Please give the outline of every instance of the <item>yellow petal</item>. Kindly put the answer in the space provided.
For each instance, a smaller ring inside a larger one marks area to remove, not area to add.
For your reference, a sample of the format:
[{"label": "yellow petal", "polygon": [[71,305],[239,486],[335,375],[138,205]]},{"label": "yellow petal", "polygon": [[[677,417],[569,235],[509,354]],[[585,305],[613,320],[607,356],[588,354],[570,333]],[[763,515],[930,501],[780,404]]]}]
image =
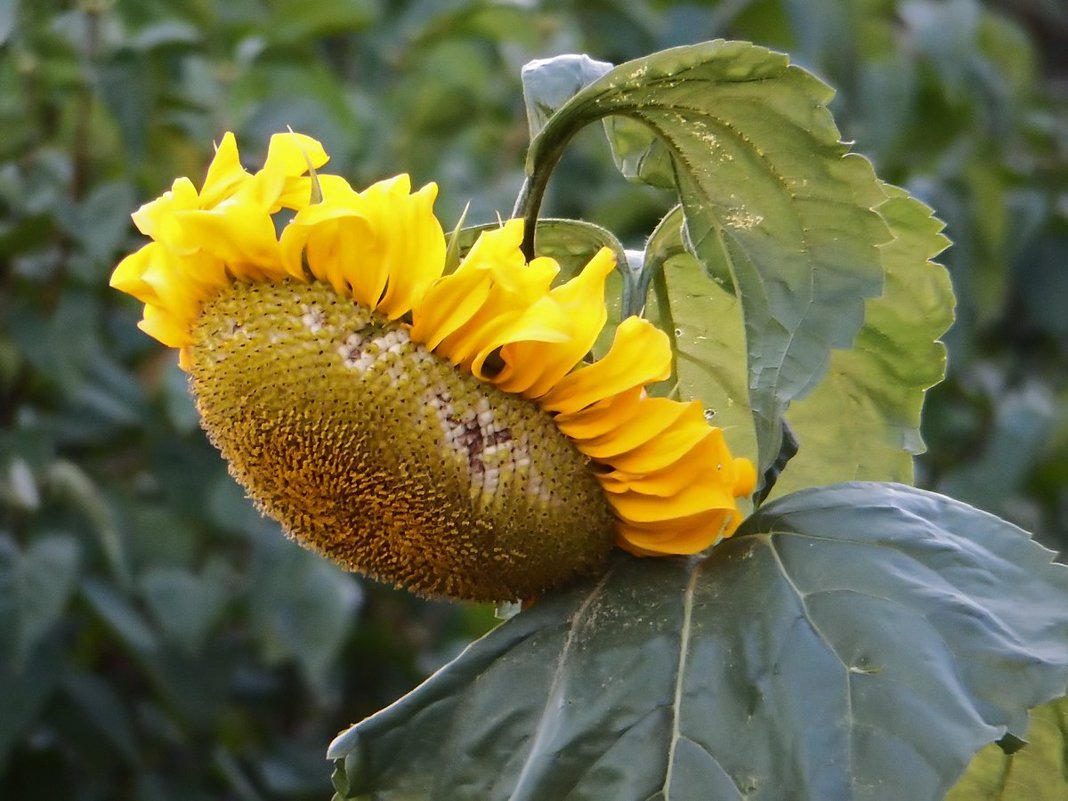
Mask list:
[{"label": "yellow petal", "polygon": [[322,272],[319,277],[330,282],[340,294],[346,294],[345,286],[351,287],[351,296],[359,303],[370,309],[376,308],[384,292],[389,276],[389,264],[380,257],[379,240],[371,222],[360,216],[350,216],[323,227],[319,236],[310,241],[307,253],[309,264],[322,264]]},{"label": "yellow petal", "polygon": [[[708,436],[704,437],[692,448],[670,464],[659,470],[638,474],[617,470],[599,477],[606,490],[617,493],[632,490],[645,494],[665,497],[675,495],[688,483],[699,483],[703,480],[718,482],[732,491],[737,485],[735,465],[720,429],[712,428]],[[735,490],[732,495],[739,496]]]},{"label": "yellow petal", "polygon": [[178,318],[154,305],[145,305],[144,317],[138,324],[139,328],[168,347],[181,347],[193,344],[187,321]]},{"label": "yellow petal", "polygon": [[216,149],[215,155],[209,167],[199,198],[199,202],[202,208],[211,208],[234,193],[238,186],[252,176],[241,166],[235,136],[230,132],[226,132]]},{"label": "yellow petal", "polygon": [[457,273],[469,269],[484,268],[488,265],[502,265],[513,268],[520,268],[527,262],[520,249],[523,237],[524,224],[522,219],[506,220],[499,228],[482,232],[457,269]]},{"label": "yellow petal", "polygon": [[[413,224],[413,210],[428,211],[436,193],[436,186],[431,185],[421,198],[410,196],[410,178],[403,174],[374,184],[361,193],[355,206],[366,221],[366,230],[361,236],[356,229],[350,229],[343,248],[346,257],[345,274],[358,301],[372,309],[379,309],[386,296],[391,278],[397,274],[398,292],[406,279],[401,276],[409,267],[409,259],[418,258],[420,249],[427,246],[417,240],[429,233]],[[434,237],[433,226],[440,242],[441,262],[444,262],[444,236],[435,219],[429,237]],[[404,309],[396,313],[395,318],[408,311]],[[390,305],[391,312],[396,310],[395,305]]]},{"label": "yellow petal", "polygon": [[620,517],[626,521],[640,523],[687,516],[716,509],[735,509],[734,496],[730,489],[713,480],[711,481],[697,481],[687,484],[677,493],[669,497],[654,496],[632,491],[610,495],[610,502]]},{"label": "yellow petal", "polygon": [[288,176],[297,176],[307,171],[309,165],[317,170],[329,161],[329,156],[319,141],[307,135],[290,131],[289,132],[273,134],[269,142],[268,153],[263,166],[263,172],[275,172]]},{"label": "yellow petal", "polygon": [[383,239],[392,246],[388,255],[390,275],[385,292],[378,309],[392,320],[409,312],[425,293],[427,289],[443,273],[447,248],[442,227],[432,211],[438,190],[436,184],[431,183],[423,187],[416,193],[394,202],[394,210],[384,218],[389,222],[382,234]]},{"label": "yellow petal", "polygon": [[575,412],[598,401],[629,389],[667,378],[670,374],[671,354],[670,345],[666,335],[647,321],[636,317],[629,317],[618,326],[612,346],[603,358],[591,365],[580,367],[560,380],[555,387],[539,399],[540,404],[548,410],[558,412]]},{"label": "yellow petal", "polygon": [[411,334],[413,341],[423,343],[429,350],[436,350],[440,343],[468,322],[477,312],[488,296],[491,288],[491,280],[489,271],[456,272],[438,279],[425,292],[421,302],[413,311],[413,323]]},{"label": "yellow petal", "polygon": [[559,343],[547,347],[538,343],[516,342],[502,348],[501,357],[506,365],[494,382],[503,390],[536,399],[544,394],[583,359],[592,347],[607,318],[607,313],[604,301],[604,281],[615,265],[615,259],[611,249],[603,248],[583,269],[579,275],[550,292],[550,298],[560,307],[568,336]]},{"label": "yellow petal", "polygon": [[519,248],[522,238],[523,225],[521,220],[510,220],[500,228],[481,233],[456,270],[452,274],[439,278],[429,286],[421,301],[413,310],[412,338],[448,359],[448,354],[438,349],[445,340],[455,335],[472,321],[487,302],[491,290],[494,286],[495,266],[499,270],[502,265],[522,269],[525,263]]},{"label": "yellow petal", "polygon": [[652,440],[678,421],[690,406],[700,406],[697,402],[683,403],[667,398],[643,398],[637,413],[626,425],[595,438],[577,442],[578,450],[596,460],[611,462],[613,457],[631,450]]},{"label": "yellow petal", "polygon": [[486,298],[465,323],[441,342],[437,350],[455,364],[469,366],[481,352],[503,345],[505,331],[512,326],[521,326],[528,323],[549,341],[557,341],[566,335],[550,325],[540,325],[550,318],[544,305],[525,321],[521,317],[535,302],[544,301],[549,287],[559,268],[552,260],[537,259],[515,270],[507,270],[500,265],[492,265],[490,288]]},{"label": "yellow petal", "polygon": [[366,199],[370,202],[386,204],[392,199],[399,199],[411,194],[411,183],[410,176],[404,172],[396,176],[378,181],[371,185],[361,192],[360,196]]},{"label": "yellow petal", "polygon": [[377,256],[378,238],[373,221],[368,219],[361,210],[345,201],[326,201],[301,209],[283,231],[279,243],[279,250],[286,273],[303,280],[305,262],[315,278],[328,283],[340,294],[353,297],[368,308],[374,308],[381,297],[388,277],[387,264]]},{"label": "yellow petal", "polygon": [[[311,201],[310,184],[305,183],[303,177],[308,171],[310,166],[318,167],[325,163],[328,158],[319,142],[307,136],[290,132],[272,135],[263,168],[238,186],[231,199],[236,200],[243,205],[253,206],[268,214],[277,213],[284,205],[299,208]],[[305,195],[300,190],[308,187],[308,191]]]},{"label": "yellow petal", "polygon": [[155,252],[163,247],[157,243],[152,242],[122,259],[113,272],[109,282],[111,287],[131,295],[144,303],[149,303],[158,300],[156,293],[152,286],[144,280],[143,275],[150,263]]},{"label": "yellow petal", "polygon": [[[286,181],[282,194],[278,197],[276,202],[280,207],[297,211],[303,210],[311,206],[318,205],[312,203],[314,195],[313,181],[311,177],[301,176]],[[335,175],[327,174],[317,174],[316,181],[323,200],[336,201],[350,201],[358,197],[358,193],[353,189],[345,179]]]},{"label": "yellow petal", "polygon": [[174,214],[179,211],[200,209],[200,199],[192,182],[187,178],[179,178],[174,181],[171,188],[157,199],[144,204],[136,211],[131,216],[138,230],[145,235],[174,248],[174,235],[180,231],[180,226],[175,225]]},{"label": "yellow petal", "polygon": [[197,247],[223,261],[235,278],[247,280],[262,280],[266,278],[280,278],[285,276],[273,222],[266,211],[249,202],[239,202],[235,199],[211,211],[179,211],[176,216],[182,227],[182,244],[187,248]]},{"label": "yellow petal", "polygon": [[624,549],[638,556],[671,555],[681,555],[699,553],[733,530],[735,514],[730,510],[716,510],[681,518],[665,521],[661,525],[653,526],[635,525],[623,523],[619,526],[617,544]]},{"label": "yellow petal", "polygon": [[213,293],[228,286],[232,281],[223,262],[210,254],[202,252],[198,252],[190,255],[182,255],[181,260],[181,272],[187,279],[202,289]]},{"label": "yellow petal", "polygon": [[289,189],[294,181],[308,172],[309,167],[317,169],[325,164],[329,158],[320,142],[311,137],[293,132],[273,134],[269,143],[267,156],[262,169],[255,175],[261,199],[268,205],[268,210],[273,213],[282,207],[281,198],[290,195]]},{"label": "yellow petal", "polygon": [[733,459],[733,465],[735,473],[734,493],[735,497],[743,497],[751,495],[754,491],[757,479],[756,469],[751,461],[744,457],[737,457]]},{"label": "yellow petal", "polygon": [[536,343],[546,349],[568,341],[567,324],[561,309],[547,297],[543,297],[522,311],[500,316],[494,325],[488,326],[479,333],[480,348],[470,362],[471,373],[481,380],[497,381],[483,374],[484,363],[490,355],[509,343],[524,342]]},{"label": "yellow petal", "polygon": [[695,404],[686,408],[680,417],[657,437],[629,451],[612,457],[610,463],[613,468],[637,475],[651,473],[665,468],[679,459],[715,430],[708,426],[699,405]]},{"label": "yellow petal", "polygon": [[189,346],[182,346],[179,350],[179,358],[178,365],[181,370],[188,373],[192,370],[193,362],[192,348]]},{"label": "yellow petal", "polygon": [[644,391],[641,387],[636,387],[622,393],[598,402],[581,411],[556,415],[554,420],[558,428],[567,436],[576,440],[586,440],[601,436],[628,423],[638,412]]},{"label": "yellow petal", "polygon": [[203,301],[208,295],[208,289],[201,284],[190,279],[186,269],[186,258],[170,253],[166,248],[160,247],[154,251],[142,274],[142,280],[151,287],[155,297],[150,303],[179,320],[192,320],[199,311]]}]

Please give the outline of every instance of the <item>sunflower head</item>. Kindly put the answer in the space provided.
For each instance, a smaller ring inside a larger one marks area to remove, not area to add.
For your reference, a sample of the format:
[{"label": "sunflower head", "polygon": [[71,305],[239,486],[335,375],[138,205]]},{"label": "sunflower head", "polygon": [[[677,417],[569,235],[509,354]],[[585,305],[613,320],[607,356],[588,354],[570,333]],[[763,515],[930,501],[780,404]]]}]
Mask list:
[{"label": "sunflower head", "polygon": [[[648,396],[645,386],[668,377],[671,355],[666,336],[642,319],[623,320],[607,355],[592,364],[585,359],[606,320],[603,283],[615,262],[603,249],[571,281],[556,282],[559,266],[548,258],[523,259],[520,220],[482,235],[454,272],[444,275],[446,240],[432,210],[436,186],[413,192],[405,175],[357,192],[338,176],[305,174],[327,161],[320,144],[299,134],[275,135],[262,170],[252,174],[241,168],[233,136],[225,135],[200,191],[185,178],[133,215],[139,229],[154,240],[118,264],[111,284],[146,303],[141,328],[180,353],[205,429],[251,497],[298,540],[350,568],[427,594],[479,600],[504,600],[531,595],[598,565],[615,543],[639,555],[693,553],[732,533],[739,520],[735,497],[751,492],[755,475],[749,461],[732,457],[719,430],[708,425],[698,404]],[[290,220],[282,227],[276,218],[284,209]]]}]

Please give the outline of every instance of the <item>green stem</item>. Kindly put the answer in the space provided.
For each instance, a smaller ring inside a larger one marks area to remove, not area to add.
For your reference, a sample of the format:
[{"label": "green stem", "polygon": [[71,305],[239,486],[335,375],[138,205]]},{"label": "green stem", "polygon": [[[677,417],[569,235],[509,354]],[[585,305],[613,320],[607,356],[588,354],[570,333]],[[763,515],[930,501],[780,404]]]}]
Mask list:
[{"label": "green stem", "polygon": [[662,263],[657,266],[652,279],[653,289],[657,302],[657,310],[660,320],[660,326],[669,339],[672,356],[669,380],[672,388],[671,397],[679,398],[679,384],[677,362],[679,352],[676,331],[676,326],[671,307],[667,282]]},{"label": "green stem", "polygon": [[[534,241],[538,217],[550,177],[571,138],[590,121],[580,117],[572,121],[561,122],[558,116],[549,121],[531,144],[528,172],[513,209],[512,217],[524,219],[524,237],[521,250],[528,261],[534,258]],[[557,133],[557,127],[563,127],[562,131]]]}]

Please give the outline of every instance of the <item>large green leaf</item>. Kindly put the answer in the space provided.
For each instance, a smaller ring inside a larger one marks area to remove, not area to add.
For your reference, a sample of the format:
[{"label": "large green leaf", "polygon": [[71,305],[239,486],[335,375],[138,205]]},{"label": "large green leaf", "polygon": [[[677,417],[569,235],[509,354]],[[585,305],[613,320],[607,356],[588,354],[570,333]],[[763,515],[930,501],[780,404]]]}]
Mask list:
[{"label": "large green leaf", "polygon": [[[952,321],[953,295],[946,270],[928,259],[944,248],[947,242],[929,208],[897,187],[885,186],[889,198],[877,208],[896,237],[881,250],[885,281],[883,295],[867,301],[865,321],[853,349],[832,351],[830,369],[811,394],[792,404],[785,416],[802,447],[775,484],[776,495],[815,485],[852,480],[913,481],[912,456],[924,450],[919,430],[924,391],[944,376],[945,348],[937,339]],[[680,210],[671,211],[650,239],[639,287],[651,285],[646,314],[673,337],[676,360],[673,388],[684,398],[700,398],[713,413],[712,420],[725,429],[733,450],[744,455],[755,453],[754,431],[746,389],[741,305],[733,293],[726,264],[699,263],[689,254]]]},{"label": "large green leaf", "polygon": [[1035,709],[1032,713],[1027,744],[1021,749],[1009,755],[995,744],[988,745],[975,758],[964,775],[946,797],[946,801],[1062,801],[1068,797],[1068,698],[1061,698]]},{"label": "large green leaf", "polygon": [[707,558],[641,560],[620,556],[601,577],[549,596],[483,638],[411,694],[341,734],[328,751],[339,767],[334,780],[341,797],[415,801],[562,801],[591,798],[638,801],[935,801],[948,790],[976,751],[1008,732],[1024,735],[1027,708],[1063,694],[1068,677],[1068,572],[1018,528],[957,501],[902,485],[852,483],[800,492],[765,506]]},{"label": "large green leaf", "polygon": [[848,153],[826,108],[833,92],[809,73],[788,63],[786,56],[747,43],[718,41],[672,49],[621,65],[579,91],[551,117],[531,143],[527,164],[529,179],[517,206],[529,217],[535,216],[551,171],[571,137],[587,123],[617,114],[647,126],[671,153],[678,190],[696,256],[705,264],[727,264],[741,299],[748,350],[749,402],[754,416],[760,472],[776,460],[783,439],[782,418],[790,403],[810,392],[827,370],[832,349],[850,346],[864,319],[864,300],[880,293],[882,282],[879,247],[892,238],[887,226],[873,209],[886,198],[867,160]]},{"label": "large green leaf", "polygon": [[919,429],[925,390],[943,379],[945,367],[945,347],[938,340],[952,322],[954,297],[947,270],[929,260],[945,248],[949,241],[941,234],[942,224],[925,205],[897,187],[885,186],[889,197],[877,209],[896,238],[881,249],[885,279],[883,295],[867,301],[864,324],[852,349],[833,351],[827,374],[811,394],[793,404],[785,415],[802,446],[777,483],[774,493],[781,494],[814,485],[852,480],[913,481],[913,456],[925,450]]}]

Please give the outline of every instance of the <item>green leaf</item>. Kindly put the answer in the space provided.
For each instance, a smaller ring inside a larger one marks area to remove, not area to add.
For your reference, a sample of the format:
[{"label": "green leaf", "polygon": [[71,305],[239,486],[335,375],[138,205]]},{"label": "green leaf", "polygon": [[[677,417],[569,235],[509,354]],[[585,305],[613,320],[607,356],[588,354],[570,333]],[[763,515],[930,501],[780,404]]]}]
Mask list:
[{"label": "green leaf", "polygon": [[15,595],[17,607],[18,633],[14,656],[16,665],[23,665],[35,648],[59,621],[64,612],[75,585],[78,573],[79,559],[79,544],[71,537],[63,535],[52,535],[35,540],[20,557],[15,575]]},{"label": "green leaf", "polygon": [[165,19],[147,25],[128,37],[125,42],[125,46],[138,51],[146,52],[161,48],[193,46],[199,43],[203,38],[203,32],[188,22],[178,19]]},{"label": "green leaf", "polygon": [[745,334],[740,303],[734,292],[725,265],[721,271],[711,265],[701,266],[686,248],[683,232],[684,220],[680,206],[664,218],[648,242],[637,296],[645,296],[645,285],[651,285],[644,315],[669,335],[675,357],[672,376],[665,390],[669,395],[702,401],[713,425],[723,428],[733,453],[753,455],[757,452],[755,429],[748,399]]},{"label": "green leaf", "polygon": [[953,293],[947,270],[929,260],[949,244],[941,232],[942,224],[927,206],[897,187],[885,186],[889,198],[877,208],[896,238],[881,249],[885,280],[883,294],[866,302],[865,320],[852,349],[833,351],[827,375],[811,394],[793,404],[785,415],[801,447],[779,480],[773,493],[780,496],[805,487],[850,480],[913,481],[913,455],[924,452],[920,423],[925,390],[943,379],[945,367],[945,347],[938,339],[953,321]]},{"label": "green leaf", "polygon": [[853,483],[802,492],[768,504],[703,560],[617,558],[604,576],[548,596],[483,638],[411,694],[339,735],[327,756],[342,761],[349,798],[372,794],[377,801],[456,799],[549,801],[595,797],[631,801],[710,799],[781,801],[786,787],[791,801],[934,801],[941,798],[979,748],[1009,731],[1023,735],[1027,708],[1062,694],[1068,679],[1068,572],[1016,527],[956,501],[902,485]]},{"label": "green leaf", "polygon": [[760,474],[777,458],[782,440],[782,418],[790,403],[810,392],[826,372],[832,348],[849,348],[863,321],[864,300],[880,293],[882,281],[879,247],[891,239],[890,231],[873,208],[886,199],[867,160],[847,152],[826,106],[833,94],[827,86],[780,54],[747,43],[718,41],[668,50],[618,66],[567,101],[532,141],[527,161],[528,181],[517,205],[528,217],[536,214],[549,175],[571,137],[587,123],[618,114],[647,126],[672,154],[678,190],[695,254],[703,264],[728,264],[742,303],[748,351],[749,403],[754,415]]},{"label": "green leaf", "polygon": [[664,142],[653,135],[647,127],[640,123],[625,117],[610,117],[605,120],[605,127],[616,166],[626,178],[669,190],[675,188],[675,172],[671,152]]},{"label": "green leaf", "polygon": [[126,587],[130,581],[130,567],[120,531],[112,509],[98,487],[84,470],[75,463],[64,459],[57,459],[50,464],[47,472],[49,490],[55,498],[66,502],[83,515],[97,535],[100,547],[119,586]]},{"label": "green leaf", "polygon": [[[885,279],[883,295],[866,302],[865,322],[852,349],[832,351],[830,369],[811,394],[792,404],[785,417],[802,446],[775,485],[774,495],[820,484],[852,480],[913,481],[912,456],[924,450],[919,428],[925,389],[943,379],[946,349],[938,340],[952,321],[953,295],[947,271],[929,260],[948,244],[929,208],[900,189],[886,185],[889,198],[877,209],[890,226],[896,238],[881,249]],[[755,433],[747,401],[741,304],[733,294],[726,263],[705,263],[704,268],[688,253],[680,210],[668,214],[650,240],[637,294],[651,283],[647,316],[672,337],[676,358],[672,389],[684,398],[699,398],[713,414],[710,420],[725,430],[733,450],[743,454],[755,452]]]},{"label": "green leaf", "polygon": [[18,665],[11,659],[0,658],[0,709],[4,710],[0,717],[0,775],[4,775],[10,751],[22,740],[23,735],[35,722],[56,688],[64,666],[64,653],[58,636],[44,640],[32,653],[24,664]]},{"label": "green leaf", "polygon": [[113,256],[121,247],[129,232],[129,208],[135,205],[135,197],[131,187],[123,182],[113,181],[96,185],[85,199],[61,208],[58,220],[64,229],[82,248],[91,261],[81,271],[83,279],[88,282],[100,281],[100,263],[110,263]]},{"label": "green leaf", "polygon": [[71,670],[62,678],[62,690],[93,726],[100,736],[112,744],[117,752],[130,764],[138,763],[138,742],[130,715],[116,690],[102,678],[81,670]]},{"label": "green leaf", "polygon": [[232,580],[231,572],[220,559],[209,564],[201,576],[177,567],[158,567],[149,569],[141,578],[141,592],[148,608],[159,628],[189,656],[195,656],[199,654],[209,633],[221,616],[229,596],[228,586]]},{"label": "green leaf", "polygon": [[376,4],[368,0],[318,0],[314,3],[308,3],[301,0],[276,0],[273,5],[272,23],[263,29],[276,42],[292,44],[301,43],[319,36],[334,36],[363,30],[373,23],[378,15]]},{"label": "green leaf", "polygon": [[91,608],[131,652],[142,657],[156,653],[160,648],[159,639],[151,627],[139,612],[128,602],[125,596],[104,582],[88,576],[82,582],[82,595]]},{"label": "green leaf", "polygon": [[1068,797],[1068,698],[1061,698],[1033,710],[1026,743],[1022,749],[1007,755],[998,745],[991,743],[976,756],[961,779],[946,796],[946,801],[1060,801]]},{"label": "green leaf", "polygon": [[1010,499],[1019,489],[1049,446],[1050,437],[1059,418],[1063,419],[1063,411],[1059,411],[1057,402],[1047,387],[1034,379],[1022,386],[996,388],[997,403],[993,411],[993,419],[987,423],[987,439],[985,450],[944,474],[938,482],[938,490],[995,512],[1006,507]]},{"label": "green leaf", "polygon": [[[608,72],[615,66],[611,63],[593,60],[585,55],[567,54],[548,59],[536,60],[525,65],[522,71],[525,103],[531,138],[537,135],[551,116],[567,101],[583,88]],[[675,182],[671,154],[665,146],[645,125],[624,117],[608,117],[603,122],[616,166],[626,178],[662,188],[675,189]]]},{"label": "green leaf", "polygon": [[292,658],[299,664],[309,682],[321,689],[325,684],[328,670],[334,662],[362,602],[362,589],[350,574],[312,554],[284,541],[265,548],[259,555],[252,579],[252,619],[268,659],[275,661]]}]

